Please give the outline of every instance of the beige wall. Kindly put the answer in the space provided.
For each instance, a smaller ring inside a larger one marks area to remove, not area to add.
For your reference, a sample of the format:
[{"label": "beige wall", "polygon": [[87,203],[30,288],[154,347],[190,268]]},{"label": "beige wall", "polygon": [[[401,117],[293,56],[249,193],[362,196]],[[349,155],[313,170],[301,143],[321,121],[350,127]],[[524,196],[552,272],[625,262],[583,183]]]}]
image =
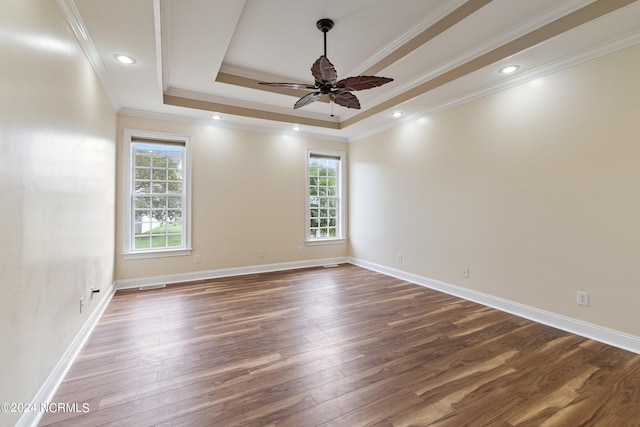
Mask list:
[{"label": "beige wall", "polygon": [[[0,255],[0,402],[28,402],[32,400],[101,298],[95,297],[80,315],[79,298],[87,295],[90,287],[105,289],[113,283],[115,163],[115,140],[116,116],[100,84],[55,3],[51,1],[21,0],[0,0],[0,144],[2,151],[0,158],[0,223],[2,240]],[[20,415],[0,413],[0,425],[13,425]]]},{"label": "beige wall", "polygon": [[[291,135],[270,134],[228,129],[219,127],[132,117],[121,114],[118,118],[118,180],[122,175],[122,141],[125,128],[187,135],[191,137],[192,151],[192,243],[193,251],[191,256],[126,260],[122,259],[121,201],[118,199],[118,219],[116,245],[116,280],[122,280],[200,272],[221,269],[347,256],[347,244],[305,246],[305,157],[307,148],[320,148],[347,151],[346,143],[305,139]],[[201,264],[194,264],[195,254],[201,255]],[[265,257],[258,257],[258,249],[264,249]],[[119,180],[117,188],[120,193],[123,184]],[[297,253],[300,246],[304,248],[304,254]]]},{"label": "beige wall", "polygon": [[[431,116],[423,123],[415,122],[350,144],[350,256],[416,274],[639,336],[638,306],[640,291],[637,271],[640,264],[640,78],[640,45],[635,46]],[[590,292],[590,307],[576,306],[577,290]],[[461,278],[461,266],[470,267],[470,278]],[[396,262],[396,253],[403,253],[403,263]]]}]

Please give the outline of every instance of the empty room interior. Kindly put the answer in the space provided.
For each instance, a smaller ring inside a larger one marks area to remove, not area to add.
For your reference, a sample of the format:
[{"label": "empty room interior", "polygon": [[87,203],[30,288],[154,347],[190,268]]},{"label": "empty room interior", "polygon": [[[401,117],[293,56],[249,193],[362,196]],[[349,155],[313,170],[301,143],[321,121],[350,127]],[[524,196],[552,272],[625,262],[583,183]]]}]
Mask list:
[{"label": "empty room interior", "polygon": [[0,426],[618,426],[640,426],[640,72],[640,3],[636,0],[135,0],[0,0],[0,183],[3,252],[0,257]]}]

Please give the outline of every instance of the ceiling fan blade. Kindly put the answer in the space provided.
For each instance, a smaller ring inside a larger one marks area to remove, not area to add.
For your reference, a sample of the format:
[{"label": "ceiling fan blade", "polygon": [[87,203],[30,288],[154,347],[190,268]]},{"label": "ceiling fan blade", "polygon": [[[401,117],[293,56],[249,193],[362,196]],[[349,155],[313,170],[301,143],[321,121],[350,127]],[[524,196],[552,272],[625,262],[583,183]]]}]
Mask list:
[{"label": "ceiling fan blade", "polygon": [[330,99],[337,104],[347,108],[359,109],[361,108],[360,103],[357,97],[351,93],[344,90],[336,90],[329,94]]},{"label": "ceiling fan blade", "polygon": [[277,83],[263,82],[259,82],[259,84],[264,85],[278,87],[290,88],[295,89],[301,89],[314,90],[318,88],[314,85],[299,83]]},{"label": "ceiling fan blade", "polygon": [[304,96],[297,101],[294,105],[294,109],[297,109],[309,104],[315,101],[321,97],[323,93],[319,92],[313,92]]},{"label": "ceiling fan blade", "polygon": [[314,63],[311,69],[312,74],[317,82],[327,82],[332,85],[336,83],[337,77],[337,73],[332,63],[324,56],[320,56]]},{"label": "ceiling fan blade", "polygon": [[393,81],[393,79],[384,77],[372,76],[359,76],[355,77],[349,77],[341,80],[336,83],[336,87],[349,91],[352,90],[361,90],[368,89],[380,86]]}]

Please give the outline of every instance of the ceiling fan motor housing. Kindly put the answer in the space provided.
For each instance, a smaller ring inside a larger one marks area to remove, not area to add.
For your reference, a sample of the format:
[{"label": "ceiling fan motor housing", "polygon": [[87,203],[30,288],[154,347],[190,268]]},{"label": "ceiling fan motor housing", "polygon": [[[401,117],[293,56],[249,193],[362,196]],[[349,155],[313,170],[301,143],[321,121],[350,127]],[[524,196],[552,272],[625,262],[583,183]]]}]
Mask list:
[{"label": "ceiling fan motor housing", "polygon": [[334,25],[334,24],[333,20],[327,18],[323,18],[323,19],[318,20],[316,24],[318,29],[324,33],[325,33],[332,29]]}]

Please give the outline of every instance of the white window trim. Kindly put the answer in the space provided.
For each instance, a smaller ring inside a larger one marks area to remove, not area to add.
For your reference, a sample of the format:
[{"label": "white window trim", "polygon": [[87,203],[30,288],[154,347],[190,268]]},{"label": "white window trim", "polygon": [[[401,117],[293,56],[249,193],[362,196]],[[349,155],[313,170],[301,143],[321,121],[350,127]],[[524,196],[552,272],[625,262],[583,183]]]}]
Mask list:
[{"label": "white window trim", "polygon": [[[346,152],[331,150],[307,148],[305,160],[305,246],[339,244],[343,244],[346,242],[345,213],[346,209],[345,205],[346,201],[344,196],[345,182],[346,177],[344,172],[346,159]],[[310,181],[309,172],[309,161],[312,154],[322,156],[339,157],[340,161],[338,173],[339,174],[338,185],[339,208],[338,215],[338,232],[336,237],[316,238],[311,238],[309,233],[310,215],[310,208],[309,204],[310,200],[309,181]]]},{"label": "white window trim", "polygon": [[[191,141],[190,136],[132,129],[124,129],[123,146],[123,177],[121,189],[122,213],[122,238],[123,250],[122,255],[124,259],[130,259],[153,258],[175,256],[187,256],[191,254],[191,167]],[[131,183],[132,176],[131,141],[136,138],[141,138],[153,140],[160,142],[177,142],[184,143],[185,149],[185,168],[184,183],[186,190],[183,216],[184,214],[183,231],[185,240],[184,247],[148,250],[132,250],[131,244],[132,240]]]}]

